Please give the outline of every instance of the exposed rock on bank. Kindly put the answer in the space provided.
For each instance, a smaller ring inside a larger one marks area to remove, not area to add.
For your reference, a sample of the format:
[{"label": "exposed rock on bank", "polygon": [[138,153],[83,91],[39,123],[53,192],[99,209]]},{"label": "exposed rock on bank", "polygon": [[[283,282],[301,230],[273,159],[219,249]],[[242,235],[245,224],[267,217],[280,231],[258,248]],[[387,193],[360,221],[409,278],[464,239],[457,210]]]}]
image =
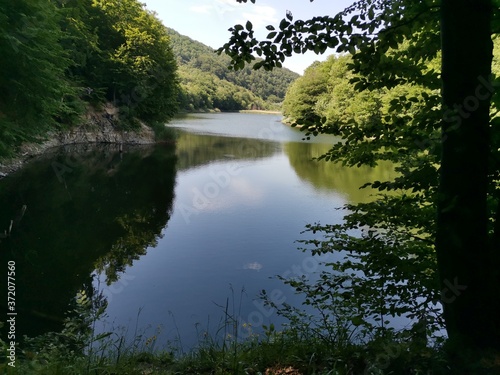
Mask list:
[{"label": "exposed rock on bank", "polygon": [[0,162],[0,178],[4,177],[8,174],[15,171],[31,158],[44,153],[49,149],[66,145],[99,143],[110,144],[137,145],[151,144],[155,143],[155,135],[152,129],[141,122],[140,129],[133,131],[124,131],[119,129],[118,122],[118,112],[116,108],[109,104],[101,111],[89,110],[85,115],[81,125],[68,130],[54,133],[49,133],[46,138],[39,143],[33,143],[25,144],[21,146],[17,156],[15,158]]}]

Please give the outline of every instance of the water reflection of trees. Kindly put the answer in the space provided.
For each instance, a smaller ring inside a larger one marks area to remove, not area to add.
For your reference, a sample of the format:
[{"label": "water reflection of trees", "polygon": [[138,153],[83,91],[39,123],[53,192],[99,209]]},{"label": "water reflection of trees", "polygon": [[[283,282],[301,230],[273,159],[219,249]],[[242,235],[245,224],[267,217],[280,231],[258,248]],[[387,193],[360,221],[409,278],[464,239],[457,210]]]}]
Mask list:
[{"label": "water reflection of trees", "polygon": [[291,165],[299,177],[312,185],[319,190],[334,190],[346,195],[350,202],[365,202],[371,200],[370,194],[375,194],[377,191],[370,189],[360,189],[358,188],[366,183],[377,180],[382,181],[393,179],[395,175],[393,165],[389,163],[380,163],[376,168],[370,168],[366,166],[349,168],[336,163],[323,161],[314,161],[313,158],[318,157],[326,153],[330,148],[328,144],[306,143],[291,142],[284,145],[284,151],[287,155]]},{"label": "water reflection of trees", "polygon": [[95,268],[104,273],[109,283],[117,280],[122,272],[151,247],[155,245],[170,217],[173,200],[176,170],[175,150],[171,145],[151,148],[133,148],[121,153],[111,147],[87,147],[83,150],[61,150],[50,158],[46,158],[32,163],[19,172],[3,180],[0,184],[0,228],[5,227],[23,205],[27,207],[22,219],[7,238],[0,239],[0,256],[3,265],[8,260],[16,260],[17,305],[21,314],[17,326],[19,334],[33,335],[60,327],[64,312],[68,310],[68,304],[79,289],[87,289],[92,283],[91,275]]},{"label": "water reflection of trees", "polygon": [[219,136],[201,135],[186,132],[182,132],[177,141],[178,170],[181,170],[213,162],[218,160],[239,159],[255,159],[268,157],[280,151],[281,147],[278,143],[249,138],[223,137]]}]

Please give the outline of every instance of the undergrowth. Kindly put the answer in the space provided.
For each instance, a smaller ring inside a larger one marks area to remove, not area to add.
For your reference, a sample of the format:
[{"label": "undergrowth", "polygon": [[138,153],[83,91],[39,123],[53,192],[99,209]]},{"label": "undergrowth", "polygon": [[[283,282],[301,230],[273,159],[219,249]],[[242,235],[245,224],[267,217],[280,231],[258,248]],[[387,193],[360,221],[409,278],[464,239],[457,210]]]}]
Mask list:
[{"label": "undergrowth", "polygon": [[[274,325],[264,326],[258,332],[250,325],[238,319],[238,308],[230,308],[229,300],[223,308],[224,316],[215,334],[210,336],[206,331],[200,332],[198,345],[188,353],[184,352],[179,340],[167,343],[158,342],[161,328],[157,327],[151,332],[137,332],[136,326],[133,340],[127,340],[128,332],[120,334],[116,331],[95,334],[95,323],[105,313],[106,301],[102,294],[90,297],[82,290],[75,299],[72,314],[67,318],[63,331],[25,340],[22,348],[18,348],[14,367],[4,364],[0,368],[1,374],[80,375],[94,375],[199,374],[287,374],[291,375],[306,374],[330,375],[337,374],[446,374],[450,371],[440,346],[422,346],[417,350],[413,342],[395,334],[373,337],[365,342],[357,340],[352,328],[339,320],[337,326],[329,325],[330,335],[319,335],[312,324],[312,318],[291,308],[279,311],[288,317],[290,323],[278,330]],[[7,352],[7,344],[2,341],[3,353]],[[245,332],[245,339],[238,337],[238,332]]]}]

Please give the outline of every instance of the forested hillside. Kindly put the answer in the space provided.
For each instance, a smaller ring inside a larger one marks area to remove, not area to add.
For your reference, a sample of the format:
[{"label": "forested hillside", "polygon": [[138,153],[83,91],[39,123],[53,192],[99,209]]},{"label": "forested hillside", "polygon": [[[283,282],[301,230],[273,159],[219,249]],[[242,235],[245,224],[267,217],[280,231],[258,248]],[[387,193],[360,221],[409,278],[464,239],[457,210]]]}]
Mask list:
[{"label": "forested hillside", "polygon": [[[346,131],[356,137],[361,130],[368,133],[372,137],[380,137],[378,124],[386,120],[387,116],[393,116],[393,108],[396,103],[409,97],[424,98],[429,95],[435,95],[439,92],[439,88],[432,89],[421,84],[400,84],[392,88],[382,87],[360,90],[356,88],[355,81],[361,77],[352,70],[353,59],[351,55],[346,54],[338,56],[332,55],[324,62],[316,62],[307,68],[303,75],[289,86],[282,108],[287,122],[308,125],[322,123],[322,132],[336,134],[341,131]],[[494,54],[492,70],[495,75],[500,75],[500,38],[495,38],[494,43]],[[427,69],[439,70],[440,59],[436,58],[427,63]],[[413,110],[418,109],[422,110],[420,101],[413,101]],[[399,120],[401,127],[406,124],[407,119],[403,118]]]},{"label": "forested hillside", "polygon": [[137,118],[150,124],[163,123],[173,116],[177,110],[178,86],[176,72],[176,62],[170,46],[166,30],[162,23],[137,0],[75,0],[71,1],[39,0],[5,0],[0,3],[0,63],[2,70],[0,77],[0,156],[11,155],[19,144],[45,135],[50,130],[67,128],[79,122],[85,112],[91,107],[99,110],[103,103],[110,102],[117,108],[112,115],[120,126],[133,127]]},{"label": "forested hillside", "polygon": [[278,106],[283,100],[288,87],[299,75],[287,69],[276,69],[272,71],[254,70],[250,67],[239,71],[229,70],[230,58],[224,55],[218,56],[212,48],[180,34],[174,30],[167,28],[173,51],[177,59],[182,90],[180,101],[181,108],[189,111],[218,109],[222,110],[265,109]]},{"label": "forested hillside", "polygon": [[0,3],[0,62],[2,69],[0,76],[0,157],[12,155],[21,143],[39,140],[52,130],[61,130],[79,124],[86,113],[103,110],[105,104],[113,109],[108,114],[118,128],[134,128],[141,121],[159,129],[180,109],[187,111],[261,109],[277,108],[284,98],[287,87],[299,75],[285,69],[272,72],[255,71],[250,68],[239,72],[227,70],[230,63],[228,56],[219,56],[210,48],[166,28],[156,16],[137,0],[75,0],[62,2],[54,0],[7,0]]},{"label": "forested hillside", "polygon": [[[307,125],[322,122],[327,132],[336,133],[341,129],[351,129],[353,137],[360,126],[373,137],[377,137],[379,130],[377,126],[385,117],[390,115],[392,105],[401,98],[409,96],[420,97],[432,94],[434,91],[421,85],[400,85],[393,88],[375,88],[371,90],[358,91],[353,83],[357,76],[351,69],[352,59],[351,55],[343,55],[339,56],[331,55],[326,62],[317,62],[307,68],[304,74],[289,87],[283,106],[283,112],[289,122]],[[439,64],[437,60],[429,65],[435,67]]]}]

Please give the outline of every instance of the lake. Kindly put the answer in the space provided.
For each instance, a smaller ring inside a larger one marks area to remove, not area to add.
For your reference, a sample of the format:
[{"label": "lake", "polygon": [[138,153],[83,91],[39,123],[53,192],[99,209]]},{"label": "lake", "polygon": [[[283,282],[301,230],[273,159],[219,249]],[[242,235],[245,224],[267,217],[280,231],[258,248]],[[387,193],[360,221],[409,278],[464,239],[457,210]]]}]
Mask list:
[{"label": "lake", "polygon": [[358,189],[364,182],[389,178],[393,172],[389,165],[375,168],[346,168],[336,164],[311,160],[328,150],[335,138],[325,135],[304,142],[302,133],[281,123],[279,115],[245,114],[192,114],[175,120],[169,126],[178,133],[176,145],[157,145],[153,147],[125,147],[121,154],[116,146],[76,146],[62,148],[30,163],[20,171],[0,181],[0,234],[8,231],[12,223],[11,235],[0,237],[0,257],[3,266],[12,260],[16,262],[16,305],[18,309],[18,333],[32,335],[60,329],[64,315],[78,291],[83,290],[90,296],[99,291],[107,301],[106,315],[96,325],[97,332],[116,330],[129,338],[138,334],[150,337],[156,334],[157,348],[175,344],[185,350],[193,347],[207,334],[216,335],[227,312],[241,323],[250,324],[254,333],[270,323],[281,324],[280,318],[256,297],[265,288],[276,303],[300,304],[300,297],[273,276],[311,275],[320,268],[318,260],[297,250],[296,240],[305,238],[301,232],[308,223],[340,223],[344,214],[336,209],[346,203],[370,200],[371,191]]}]

